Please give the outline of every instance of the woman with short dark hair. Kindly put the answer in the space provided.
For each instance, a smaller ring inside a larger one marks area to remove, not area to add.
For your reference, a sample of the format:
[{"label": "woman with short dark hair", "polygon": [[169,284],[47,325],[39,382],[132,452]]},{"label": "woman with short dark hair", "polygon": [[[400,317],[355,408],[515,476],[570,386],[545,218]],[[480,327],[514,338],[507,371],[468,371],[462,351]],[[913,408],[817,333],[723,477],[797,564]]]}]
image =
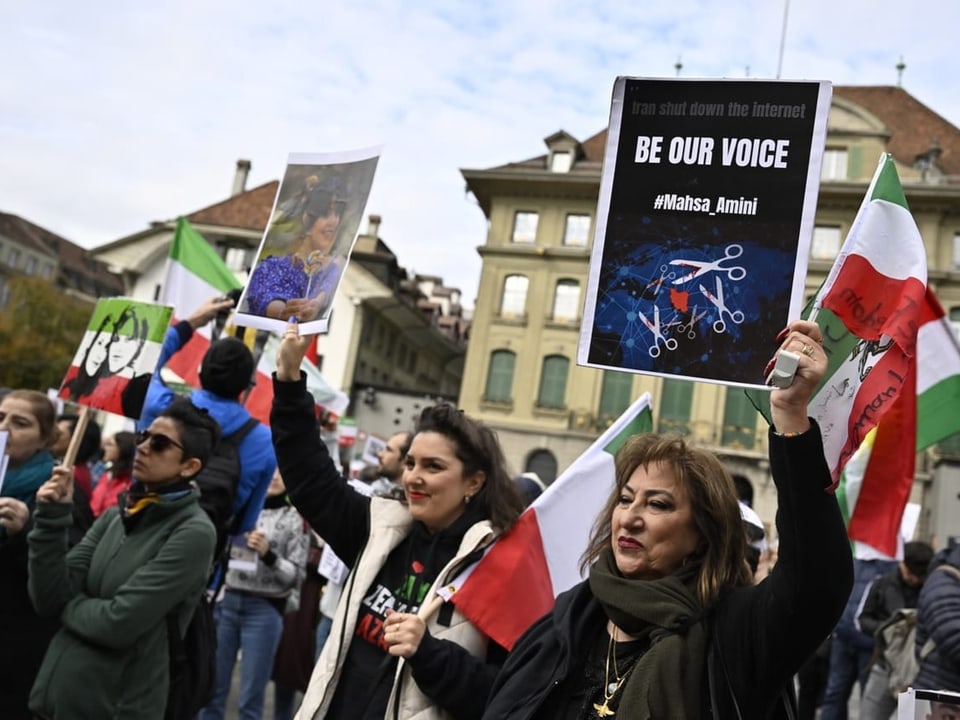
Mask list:
[{"label": "woman with short dark hair", "polygon": [[147,429],[136,434],[137,448],[133,466],[134,483],[118,504],[104,512],[76,548],[66,552],[65,536],[71,525],[72,478],[68,468],[56,467],[51,478],[37,491],[36,523],[30,534],[29,591],[35,607],[41,615],[59,616],[63,626],[51,643],[30,695],[30,707],[38,717],[53,720],[83,717],[158,720],[164,717],[169,688],[168,615],[172,615],[182,632],[188,625],[209,576],[215,538],[213,525],[199,505],[199,491],[192,479],[201,469],[221,436],[218,424],[204,411],[181,398],[162,411]]}]

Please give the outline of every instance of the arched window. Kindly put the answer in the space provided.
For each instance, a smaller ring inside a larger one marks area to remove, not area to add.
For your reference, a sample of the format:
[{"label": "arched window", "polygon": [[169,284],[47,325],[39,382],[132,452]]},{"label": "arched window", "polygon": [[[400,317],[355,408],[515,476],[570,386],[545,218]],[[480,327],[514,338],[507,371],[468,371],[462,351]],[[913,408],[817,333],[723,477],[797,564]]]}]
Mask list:
[{"label": "arched window", "polygon": [[556,479],[557,473],[557,461],[553,453],[545,449],[537,449],[530,453],[527,459],[524,472],[535,472],[545,485],[549,485]]},{"label": "arched window", "polygon": [[508,350],[498,350],[491,353],[485,393],[485,400],[497,402],[509,402],[512,397],[512,386],[515,364],[515,353]]},{"label": "arched window", "polygon": [[510,275],[505,278],[500,309],[501,316],[508,317],[520,317],[524,315],[525,311],[526,298],[529,281],[527,277],[522,275]]},{"label": "arched window", "polygon": [[580,286],[578,281],[574,279],[560,279],[557,284],[554,297],[552,319],[560,321],[575,321],[580,315]]},{"label": "arched window", "polygon": [[566,357],[558,355],[552,355],[544,358],[537,401],[538,406],[546,408],[565,408],[565,395],[569,363]]}]

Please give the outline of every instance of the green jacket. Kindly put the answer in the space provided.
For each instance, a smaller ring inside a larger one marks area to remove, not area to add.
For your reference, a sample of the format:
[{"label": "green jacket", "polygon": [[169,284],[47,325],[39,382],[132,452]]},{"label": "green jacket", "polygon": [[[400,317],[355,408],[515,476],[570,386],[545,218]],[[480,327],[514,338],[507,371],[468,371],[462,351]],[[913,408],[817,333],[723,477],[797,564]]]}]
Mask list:
[{"label": "green jacket", "polygon": [[62,627],[50,645],[30,695],[30,707],[39,717],[51,720],[90,718],[128,718],[142,720],[163,719],[169,683],[169,666],[166,616],[176,609],[182,633],[207,582],[215,540],[214,527],[197,502],[199,490],[171,502],[149,505],[127,534],[116,506],[102,514],[79,544],[66,553],[66,533],[71,524],[71,505],[63,503],[37,503],[34,528],[29,535],[29,592],[39,615],[61,615]]}]

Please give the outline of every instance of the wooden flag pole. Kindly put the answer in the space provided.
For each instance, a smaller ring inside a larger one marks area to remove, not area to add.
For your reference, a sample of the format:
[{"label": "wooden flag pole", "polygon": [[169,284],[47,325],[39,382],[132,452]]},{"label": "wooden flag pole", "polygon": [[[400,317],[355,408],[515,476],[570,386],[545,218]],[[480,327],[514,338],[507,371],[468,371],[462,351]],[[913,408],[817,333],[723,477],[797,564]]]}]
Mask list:
[{"label": "wooden flag pole", "polygon": [[90,419],[91,409],[87,406],[81,406],[81,410],[67,449],[61,464],[72,470],[74,466],[79,447]]}]

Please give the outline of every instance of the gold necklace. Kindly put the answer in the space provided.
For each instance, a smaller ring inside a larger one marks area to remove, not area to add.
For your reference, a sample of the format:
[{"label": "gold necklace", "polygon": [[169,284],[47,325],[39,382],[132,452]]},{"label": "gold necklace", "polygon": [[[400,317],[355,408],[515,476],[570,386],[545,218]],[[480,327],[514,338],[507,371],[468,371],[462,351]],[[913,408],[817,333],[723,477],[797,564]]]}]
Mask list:
[{"label": "gold necklace", "polygon": [[[617,664],[616,655],[616,637],[617,631],[615,627],[613,633],[610,637],[605,665],[605,672],[603,692],[604,696],[604,700],[603,704],[595,703],[593,705],[598,717],[605,718],[615,716],[615,711],[611,710],[609,706],[610,702],[619,690],[625,680],[628,673],[620,676]],[[610,670],[611,656],[613,657],[614,680],[611,682],[609,670]]]}]

